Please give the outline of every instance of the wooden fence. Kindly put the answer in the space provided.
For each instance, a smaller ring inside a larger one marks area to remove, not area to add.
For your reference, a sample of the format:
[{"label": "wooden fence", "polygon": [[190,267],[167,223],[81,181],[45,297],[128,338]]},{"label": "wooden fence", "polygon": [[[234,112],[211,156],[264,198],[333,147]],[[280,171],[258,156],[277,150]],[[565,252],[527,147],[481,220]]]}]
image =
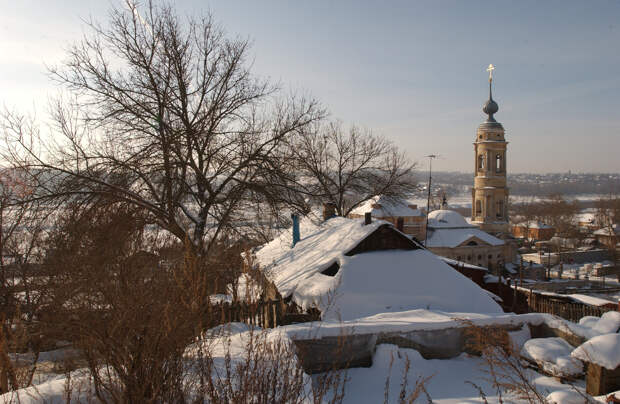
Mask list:
[{"label": "wooden fence", "polygon": [[611,308],[602,306],[595,306],[559,298],[552,296],[548,296],[536,293],[519,292],[526,295],[528,307],[531,312],[549,313],[577,323],[584,316],[600,316],[606,312],[615,310]]},{"label": "wooden fence", "polygon": [[318,314],[302,314],[289,312],[287,304],[282,300],[270,300],[251,303],[242,302],[226,303],[220,303],[209,308],[208,316],[212,325],[233,322],[241,322],[256,326],[263,328],[274,328],[281,325],[318,320],[319,318]]},{"label": "wooden fence", "polygon": [[532,290],[515,289],[508,284],[498,283],[491,284],[483,284],[483,288],[497,295],[502,299],[501,305],[505,311],[520,314],[532,312],[536,312],[553,314],[563,318],[577,323],[584,316],[600,316],[608,311],[613,311],[617,309],[616,307],[595,306],[575,301],[567,297],[546,295]]}]

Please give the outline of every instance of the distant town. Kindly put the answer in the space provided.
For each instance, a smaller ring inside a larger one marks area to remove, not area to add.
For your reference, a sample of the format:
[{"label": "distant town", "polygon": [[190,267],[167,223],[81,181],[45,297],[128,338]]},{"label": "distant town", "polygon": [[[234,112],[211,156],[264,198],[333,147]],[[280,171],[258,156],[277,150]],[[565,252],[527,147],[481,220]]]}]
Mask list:
[{"label": "distant town", "polygon": [[[555,194],[561,194],[572,199],[587,195],[615,195],[620,194],[620,173],[551,173],[545,174],[513,173],[509,171],[507,177],[511,196],[531,197],[529,196],[544,197]],[[432,189],[434,194],[446,193],[446,195],[455,197],[469,193],[472,185],[473,172],[452,172],[438,171],[432,173],[433,181]],[[417,173],[420,188],[416,194],[425,196],[426,185],[428,178],[428,173],[420,169]]]}]

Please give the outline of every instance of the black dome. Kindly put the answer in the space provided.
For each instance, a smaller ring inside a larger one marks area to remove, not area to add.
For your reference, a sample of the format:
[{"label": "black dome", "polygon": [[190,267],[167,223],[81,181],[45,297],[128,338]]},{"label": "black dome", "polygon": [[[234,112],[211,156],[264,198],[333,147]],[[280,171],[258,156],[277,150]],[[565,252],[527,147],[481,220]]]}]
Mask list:
[{"label": "black dome", "polygon": [[487,114],[488,116],[487,122],[496,122],[493,116],[493,114],[497,113],[499,109],[499,107],[497,103],[493,100],[492,95],[491,84],[491,80],[489,83],[489,98],[486,102],[483,107],[483,112]]},{"label": "black dome", "polygon": [[492,99],[490,99],[484,104],[483,108],[483,112],[489,115],[493,115],[493,114],[497,113],[499,108],[497,103]]}]

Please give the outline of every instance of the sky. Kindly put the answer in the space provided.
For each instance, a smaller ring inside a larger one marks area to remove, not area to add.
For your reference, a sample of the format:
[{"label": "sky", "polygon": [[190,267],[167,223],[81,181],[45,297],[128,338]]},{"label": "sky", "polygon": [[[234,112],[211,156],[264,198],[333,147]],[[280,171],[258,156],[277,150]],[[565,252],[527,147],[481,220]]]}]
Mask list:
[{"label": "sky", "polygon": [[[481,109],[488,96],[488,75],[485,70],[489,63],[496,65],[493,94],[500,107],[495,118],[504,125],[508,147],[508,172],[620,172],[620,2],[600,0],[596,2],[574,1],[407,1],[325,0],[303,1],[178,0],[173,3],[181,15],[196,15],[210,12],[229,34],[252,40],[253,73],[279,83],[287,91],[311,94],[327,108],[332,118],[367,128],[393,141],[424,169],[428,164],[424,156],[432,153],[441,156],[433,164],[433,170],[473,172],[473,144],[477,126],[486,118]],[[110,6],[121,6],[121,0],[0,0],[0,103],[8,108],[44,114],[49,100],[60,89],[48,79],[46,66],[60,64],[69,45],[79,39],[86,30],[84,20],[92,17],[105,23]]]}]

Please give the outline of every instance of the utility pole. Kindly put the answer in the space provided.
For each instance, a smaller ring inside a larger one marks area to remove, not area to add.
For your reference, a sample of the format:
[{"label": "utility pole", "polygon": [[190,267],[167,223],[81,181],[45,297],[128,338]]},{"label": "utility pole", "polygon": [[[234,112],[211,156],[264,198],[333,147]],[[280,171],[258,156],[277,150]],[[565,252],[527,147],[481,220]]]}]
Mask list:
[{"label": "utility pole", "polygon": [[429,158],[429,178],[428,182],[427,203],[426,217],[425,234],[424,245],[426,248],[426,244],[428,233],[428,216],[430,212],[430,198],[431,194],[432,172],[432,159],[436,158],[439,156],[432,154],[431,155],[424,156],[428,158]]}]

